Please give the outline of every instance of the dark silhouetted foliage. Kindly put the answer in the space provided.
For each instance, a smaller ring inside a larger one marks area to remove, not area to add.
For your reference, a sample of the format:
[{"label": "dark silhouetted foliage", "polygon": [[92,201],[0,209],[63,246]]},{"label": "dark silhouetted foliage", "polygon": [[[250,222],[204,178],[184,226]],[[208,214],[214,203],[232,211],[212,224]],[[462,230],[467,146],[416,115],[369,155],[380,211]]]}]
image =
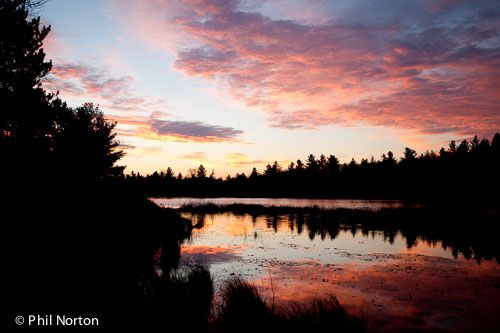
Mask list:
[{"label": "dark silhouetted foliage", "polygon": [[87,103],[82,106],[75,109],[71,109],[64,113],[59,117],[57,126],[58,130],[54,137],[54,150],[58,163],[75,176],[87,178],[97,178],[105,176],[117,176],[122,173],[124,167],[117,167],[113,165],[125,154],[120,150],[116,150],[119,144],[115,139],[116,134],[113,130],[116,124],[107,122],[99,108],[91,103]]},{"label": "dark silhouetted foliage", "polygon": [[1,171],[4,181],[17,182],[27,180],[28,183],[44,179],[51,184],[58,179],[65,182],[70,179],[79,181],[119,175],[124,168],[114,166],[115,162],[123,156],[123,152],[116,149],[118,144],[112,132],[116,124],[108,122],[100,111],[90,103],[75,109],[70,108],[53,94],[47,93],[42,86],[43,80],[52,68],[52,63],[45,61],[45,54],[42,47],[43,41],[50,31],[50,27],[40,27],[40,17],[30,17],[29,9],[43,5],[42,1],[0,0],[0,147],[4,161]]},{"label": "dark silhouetted foliage", "polygon": [[406,147],[402,157],[398,162],[391,151],[382,155],[380,160],[370,159],[362,159],[360,163],[353,159],[348,163],[340,164],[335,155],[321,155],[319,159],[310,153],[305,164],[300,160],[284,169],[277,161],[267,165],[264,171],[260,174],[255,167],[248,178],[244,173],[225,178],[205,178],[204,173],[194,170],[189,178],[146,175],[142,176],[132,173],[121,180],[138,191],[150,196],[188,196],[209,197],[224,196],[247,197],[300,197],[333,198],[389,198],[431,200],[479,200],[494,203],[499,200],[500,174],[500,154],[499,150],[500,134],[496,133],[492,140],[475,138],[470,142],[464,140],[457,146],[453,141],[447,150],[443,148],[437,154],[432,151],[417,155],[416,150]]},{"label": "dark silhouetted foliage", "polygon": [[[144,198],[123,190],[110,187],[103,179],[121,172],[114,164],[123,154],[118,149],[113,133],[114,124],[107,122],[100,111],[90,103],[73,110],[53,94],[47,93],[41,86],[53,64],[46,60],[42,45],[51,27],[40,27],[40,18],[31,16],[30,10],[40,8],[45,1],[0,0],[0,184],[3,196],[1,204],[3,233],[8,236],[2,244],[2,259],[5,282],[2,286],[2,301],[9,317],[7,322],[14,325],[12,318],[20,314],[36,313],[99,314],[104,322],[111,322],[116,312],[126,316],[135,305],[138,277],[147,274],[145,267],[152,256],[151,252],[163,244],[172,244],[170,258],[175,259],[180,253],[178,241],[183,238],[188,224],[176,214],[162,210]],[[155,223],[161,220],[171,220],[168,233]],[[137,228],[137,221],[141,221],[141,228]],[[159,229],[162,234],[161,238],[156,233]]]},{"label": "dark silhouetted foliage", "polygon": [[53,135],[55,131],[53,110],[50,104],[53,95],[48,94],[41,88],[42,80],[52,68],[52,62],[44,62],[45,54],[41,48],[43,40],[50,31],[50,27],[39,28],[40,18],[29,19],[25,1],[15,1],[1,0],[0,5],[0,99],[1,106],[0,117],[0,146],[6,162],[20,165],[46,157],[49,153]]},{"label": "dark silhouetted foliage", "polygon": [[334,295],[327,295],[320,299],[312,299],[308,304],[290,303],[278,304],[277,309],[273,304],[269,304],[262,299],[254,285],[239,278],[232,278],[225,282],[221,291],[221,304],[214,322],[214,331],[229,332],[336,332],[366,332],[366,326],[362,318],[347,313]]},{"label": "dark silhouetted foliage", "polygon": [[366,327],[365,318],[347,313],[335,295],[328,294],[320,299],[313,299],[307,304],[292,303],[279,307],[275,314],[275,320],[280,332],[329,332],[333,331],[340,332],[366,332]]},{"label": "dark silhouetted foliage", "polygon": [[238,331],[253,332],[269,328],[272,324],[271,310],[267,307],[265,303],[261,298],[255,286],[239,278],[234,278],[225,282],[221,292],[222,303],[219,312],[220,319],[222,322],[222,332],[233,332]]}]

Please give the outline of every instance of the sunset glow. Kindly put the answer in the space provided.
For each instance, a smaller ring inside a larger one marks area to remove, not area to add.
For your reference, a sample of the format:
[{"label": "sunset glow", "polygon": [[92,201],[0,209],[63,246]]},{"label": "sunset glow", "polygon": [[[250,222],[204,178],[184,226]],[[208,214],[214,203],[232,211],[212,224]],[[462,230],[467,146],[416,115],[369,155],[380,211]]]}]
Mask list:
[{"label": "sunset glow", "polygon": [[0,181],[5,198],[2,208],[6,238],[4,320],[8,328],[58,326],[59,309],[67,314],[60,326],[101,326],[102,331],[168,331],[180,327],[189,332],[327,332],[500,331],[500,229],[500,0],[0,0]]},{"label": "sunset glow", "polygon": [[311,154],[334,154],[343,162],[379,156],[391,149],[398,158],[408,145],[419,153],[447,145],[449,141],[479,136],[489,138],[500,129],[500,8],[496,1],[327,1],[277,0],[264,1],[180,0],[73,1],[51,0],[43,9],[42,22],[53,27],[43,47],[55,66],[43,86],[48,90],[56,92],[73,107],[91,101],[99,104],[108,119],[118,122],[117,135],[128,155],[120,162],[128,167],[125,172],[137,171],[148,173],[170,167],[178,174],[202,164],[220,176],[244,172],[248,175],[254,166],[261,172],[266,164],[276,160],[283,165]]}]

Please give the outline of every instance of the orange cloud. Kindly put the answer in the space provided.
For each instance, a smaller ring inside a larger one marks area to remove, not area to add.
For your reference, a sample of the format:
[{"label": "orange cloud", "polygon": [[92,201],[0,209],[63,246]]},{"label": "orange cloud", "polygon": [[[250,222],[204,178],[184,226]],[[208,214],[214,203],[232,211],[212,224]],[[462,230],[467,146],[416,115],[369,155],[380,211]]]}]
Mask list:
[{"label": "orange cloud", "polygon": [[261,164],[265,164],[267,162],[260,160],[255,160],[244,154],[240,153],[230,153],[226,155],[224,159],[230,166],[235,167],[242,167],[253,166]]}]

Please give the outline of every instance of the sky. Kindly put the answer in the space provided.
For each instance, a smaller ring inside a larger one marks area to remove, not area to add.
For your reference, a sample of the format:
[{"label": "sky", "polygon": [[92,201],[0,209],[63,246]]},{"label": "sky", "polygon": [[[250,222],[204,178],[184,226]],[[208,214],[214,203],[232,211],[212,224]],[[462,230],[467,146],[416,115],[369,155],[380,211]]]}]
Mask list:
[{"label": "sky", "polygon": [[117,121],[116,134],[126,155],[118,164],[127,166],[125,172],[138,171],[143,174],[170,168],[185,175],[189,169],[203,165],[219,177],[244,172],[248,175],[255,166],[259,172],[276,159],[285,169],[290,161],[305,160],[308,155],[333,154],[342,162],[380,156],[390,150],[398,157],[408,146],[420,153],[446,147],[450,140],[462,140],[476,135],[490,139],[500,128],[500,5],[499,1],[463,0],[341,0],[237,0],[50,0],[40,11],[42,23],[53,28],[44,43],[44,50],[53,63],[53,70],[44,83],[46,90],[55,92],[73,108],[89,101],[99,105],[108,120]]}]

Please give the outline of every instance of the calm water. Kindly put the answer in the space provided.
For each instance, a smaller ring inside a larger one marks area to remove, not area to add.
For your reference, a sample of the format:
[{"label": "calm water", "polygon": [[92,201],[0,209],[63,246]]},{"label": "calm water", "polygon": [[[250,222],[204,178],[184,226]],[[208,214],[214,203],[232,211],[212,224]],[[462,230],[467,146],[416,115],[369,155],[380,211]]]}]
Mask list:
[{"label": "calm water", "polygon": [[323,208],[333,209],[337,208],[360,209],[365,209],[376,210],[384,208],[397,208],[406,207],[405,203],[399,200],[370,200],[348,199],[304,199],[282,198],[204,198],[182,197],[176,198],[151,198],[151,200],[161,206],[169,208],[178,208],[184,205],[192,204],[195,205],[211,203],[220,205],[239,204],[252,204],[266,206],[306,207],[311,207],[315,206]]},{"label": "calm water", "polygon": [[[236,215],[232,213],[206,214],[181,213],[185,217],[203,226],[199,229],[194,229],[191,239],[181,245],[181,261],[187,262],[201,260],[209,264],[217,286],[229,277],[237,275],[255,283],[263,296],[270,300],[274,292],[275,301],[284,304],[289,301],[307,302],[310,298],[323,296],[327,293],[334,293],[346,307],[353,311],[364,311],[368,316],[368,323],[370,331],[385,331],[438,329],[453,330],[496,330],[500,325],[497,314],[500,310],[500,266],[496,260],[483,260],[479,263],[443,244],[439,239],[427,240],[417,237],[416,241],[409,242],[402,234],[380,230],[364,230],[351,226],[329,228],[328,224],[314,228],[306,223],[300,223],[292,215],[266,216]],[[305,200],[306,205],[334,205],[325,207],[361,208],[376,209],[401,205],[400,202],[348,200]],[[263,202],[280,205],[298,205],[301,200],[265,199],[237,199],[247,203]],[[161,205],[167,203],[171,208],[196,199],[183,199],[154,200]],[[208,199],[212,202],[225,203],[236,199]]]}]

